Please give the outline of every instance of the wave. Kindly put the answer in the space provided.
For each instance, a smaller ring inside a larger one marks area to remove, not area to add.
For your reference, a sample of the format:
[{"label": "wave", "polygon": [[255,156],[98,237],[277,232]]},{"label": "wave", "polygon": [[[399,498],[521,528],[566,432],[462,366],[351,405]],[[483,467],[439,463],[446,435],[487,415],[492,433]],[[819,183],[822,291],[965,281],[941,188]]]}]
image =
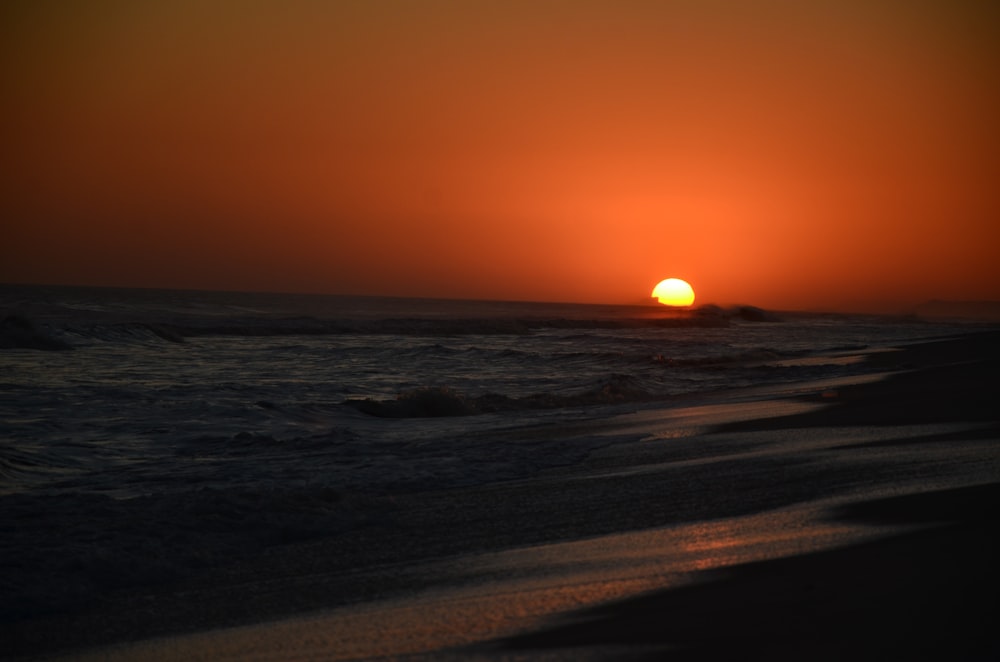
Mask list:
[{"label": "wave", "polygon": [[[54,452],[46,452],[35,449],[20,448],[6,444],[0,444],[0,476],[4,483],[11,484],[30,482],[38,477],[42,477],[57,473],[65,469],[67,459]],[[0,485],[0,493],[4,492],[4,487]]]},{"label": "wave", "polygon": [[679,312],[656,306],[601,306],[589,304],[558,304],[339,297],[191,292],[103,290],[63,288],[0,287],[0,315],[12,315],[0,331],[0,348],[67,349],[82,341],[117,342],[182,342],[186,339],[208,336],[254,337],[336,335],[395,335],[403,337],[521,336],[544,330],[588,335],[600,329],[611,331],[727,327],[734,324],[780,321],[775,314],[750,306],[723,308],[711,304]]},{"label": "wave", "polygon": [[93,325],[88,327],[67,329],[67,334],[84,338],[109,342],[147,341],[166,341],[174,343],[185,343],[185,336],[170,326],[154,323],[132,322],[107,325]]},{"label": "wave", "polygon": [[726,326],[725,318],[708,317],[691,315],[683,317],[606,319],[543,318],[396,318],[372,320],[302,318],[255,320],[241,320],[226,324],[164,325],[175,333],[184,337],[218,335],[253,336],[286,335],[336,335],[341,334],[364,335],[439,336],[487,335],[524,335],[535,331],[548,329],[561,330],[625,329]]},{"label": "wave", "polygon": [[422,387],[402,392],[394,400],[360,399],[349,399],[342,403],[372,416],[387,418],[416,418],[462,416],[506,412],[649,401],[660,397],[644,388],[637,377],[616,374],[594,387],[580,393],[568,394],[541,393],[518,397],[511,397],[503,394],[489,393],[473,397],[466,396],[449,387]]},{"label": "wave", "polygon": [[727,308],[723,308],[710,303],[697,309],[697,312],[700,316],[727,319],[736,319],[749,322],[780,322],[784,321],[782,317],[772,312],[754,306],[746,305],[740,305]]},{"label": "wave", "polygon": [[64,350],[71,349],[70,345],[56,338],[41,330],[31,321],[24,317],[17,315],[9,315],[0,322],[0,349],[28,349],[51,350]]},{"label": "wave", "polygon": [[72,349],[74,340],[112,342],[157,341],[181,343],[190,338],[209,337],[255,337],[349,335],[373,336],[390,335],[409,337],[447,337],[489,335],[526,335],[543,330],[610,330],[725,327],[730,324],[727,316],[701,315],[655,318],[596,319],[556,318],[463,318],[405,318],[372,320],[358,319],[324,319],[309,317],[281,318],[192,319],[169,321],[129,321],[79,324],[70,321],[44,332],[30,320],[20,315],[10,315],[0,325],[0,349],[21,348],[54,350]]},{"label": "wave", "polygon": [[713,368],[718,367],[722,368],[734,365],[761,363],[775,361],[803,355],[803,352],[778,352],[773,349],[762,349],[697,357],[669,356],[660,353],[652,358],[653,362],[672,367],[701,368]]}]

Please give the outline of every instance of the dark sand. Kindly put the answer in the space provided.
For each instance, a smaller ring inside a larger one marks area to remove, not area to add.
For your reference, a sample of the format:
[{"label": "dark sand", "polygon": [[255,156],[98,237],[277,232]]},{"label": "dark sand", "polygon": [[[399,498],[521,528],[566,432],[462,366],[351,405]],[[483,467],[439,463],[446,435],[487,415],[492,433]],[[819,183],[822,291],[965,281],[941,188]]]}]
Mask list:
[{"label": "dark sand", "polygon": [[86,610],[0,625],[5,655],[99,659],[370,659],[382,656],[411,659],[999,659],[1000,639],[996,632],[998,500],[1000,496],[999,333],[990,332],[868,356],[873,371],[894,373],[880,382],[805,385],[793,400],[756,394],[642,412],[608,421],[608,434],[639,434],[645,441],[613,444],[583,463],[527,480],[463,490],[400,496],[382,523],[336,539],[275,548],[257,558],[169,586],[112,595]]},{"label": "dark sand", "polygon": [[629,646],[651,646],[655,652],[630,655],[631,659],[701,660],[706,659],[835,660],[860,659],[947,660],[1000,660],[1000,633],[997,629],[998,547],[996,539],[1000,499],[1000,486],[992,484],[863,502],[837,513],[850,520],[934,524],[932,528],[832,550],[742,565],[720,572],[702,584],[654,592],[576,614],[565,623],[507,639],[499,647],[514,651],[544,651],[587,646],[627,652]]}]

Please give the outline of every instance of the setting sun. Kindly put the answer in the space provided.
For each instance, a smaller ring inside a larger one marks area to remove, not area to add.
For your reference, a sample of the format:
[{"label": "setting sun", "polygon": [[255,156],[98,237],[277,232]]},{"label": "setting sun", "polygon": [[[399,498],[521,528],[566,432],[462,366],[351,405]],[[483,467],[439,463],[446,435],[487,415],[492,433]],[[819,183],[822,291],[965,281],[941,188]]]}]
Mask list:
[{"label": "setting sun", "polygon": [[668,278],[658,283],[654,288],[652,292],[652,296],[658,299],[659,303],[667,306],[678,307],[690,306],[693,302],[695,298],[694,292],[690,284],[683,280],[675,278]]}]

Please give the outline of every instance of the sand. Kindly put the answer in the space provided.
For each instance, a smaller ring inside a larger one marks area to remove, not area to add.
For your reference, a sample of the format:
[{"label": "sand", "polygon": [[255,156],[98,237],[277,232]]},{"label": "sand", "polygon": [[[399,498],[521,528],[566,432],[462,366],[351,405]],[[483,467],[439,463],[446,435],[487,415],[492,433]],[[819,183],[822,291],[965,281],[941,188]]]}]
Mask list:
[{"label": "sand", "polygon": [[661,659],[998,659],[1000,647],[994,628],[1000,466],[997,377],[1000,366],[1000,333],[986,333],[866,356],[874,376],[725,395],[624,414],[605,423],[608,436],[638,441],[609,444],[582,464],[550,471],[536,478],[468,489],[402,496],[392,520],[347,538],[274,548],[263,556],[158,590],[116,596],[89,610],[0,627],[8,656],[106,660],[229,659],[473,659],[496,660]]}]

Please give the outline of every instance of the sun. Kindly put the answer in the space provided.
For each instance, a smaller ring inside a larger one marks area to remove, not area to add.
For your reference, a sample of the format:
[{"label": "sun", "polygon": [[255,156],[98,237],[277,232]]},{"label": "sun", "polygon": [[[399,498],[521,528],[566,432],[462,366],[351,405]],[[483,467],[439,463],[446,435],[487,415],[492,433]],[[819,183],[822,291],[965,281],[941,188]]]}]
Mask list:
[{"label": "sun", "polygon": [[654,288],[652,292],[652,297],[658,299],[659,303],[671,307],[683,307],[690,306],[694,302],[695,296],[694,292],[690,284],[681,279],[675,278],[668,278],[658,283]]}]

